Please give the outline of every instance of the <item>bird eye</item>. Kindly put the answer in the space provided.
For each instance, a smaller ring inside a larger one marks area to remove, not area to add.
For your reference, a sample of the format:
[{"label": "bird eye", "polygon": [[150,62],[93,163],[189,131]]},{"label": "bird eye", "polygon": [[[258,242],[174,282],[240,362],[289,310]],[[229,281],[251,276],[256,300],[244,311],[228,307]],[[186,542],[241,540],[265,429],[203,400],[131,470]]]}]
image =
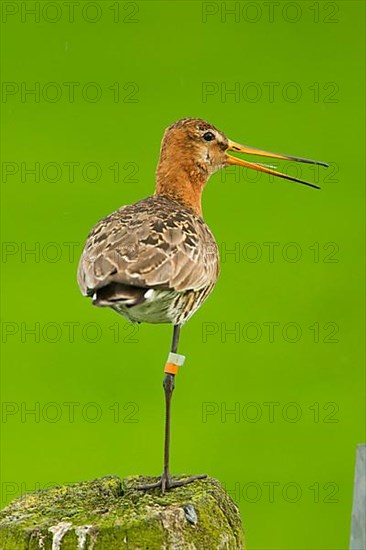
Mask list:
[{"label": "bird eye", "polygon": [[207,133],[203,134],[203,139],[206,141],[211,141],[215,139],[215,135],[211,132],[205,132]]}]

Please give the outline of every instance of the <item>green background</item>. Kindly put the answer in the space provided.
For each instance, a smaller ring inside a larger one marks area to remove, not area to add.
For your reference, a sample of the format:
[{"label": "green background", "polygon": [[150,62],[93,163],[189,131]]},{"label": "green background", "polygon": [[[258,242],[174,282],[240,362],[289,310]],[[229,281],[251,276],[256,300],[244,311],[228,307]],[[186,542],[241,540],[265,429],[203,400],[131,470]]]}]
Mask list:
[{"label": "green background", "polygon": [[[188,359],[177,380],[173,409],[172,472],[207,473],[222,480],[240,506],[249,549],[348,549],[356,443],[364,442],[363,278],[364,120],[364,2],[296,2],[296,9],[281,1],[271,22],[265,3],[238,3],[241,12],[225,16],[220,3],[209,3],[214,14],[203,19],[201,2],[157,2],[119,3],[120,21],[113,22],[112,1],[98,3],[103,16],[94,23],[81,18],[82,1],[71,23],[63,6],[60,21],[50,22],[57,14],[52,9],[36,23],[31,15],[22,23],[20,10],[2,23],[3,82],[31,85],[56,82],[63,94],[56,101],[13,93],[2,98],[3,170],[18,166],[19,172],[2,178],[2,327],[3,331],[2,392],[2,505],[25,490],[106,475],[159,474],[162,467],[163,394],[161,386],[163,366],[170,346],[171,327],[142,325],[135,334],[114,312],[95,308],[80,295],[76,282],[77,260],[87,233],[97,220],[115,209],[152,193],[161,137],[165,127],[181,117],[192,116],[208,119],[234,140],[267,149],[336,163],[331,170],[319,170],[320,191],[263,175],[255,182],[239,169],[213,175],[203,195],[204,214],[219,243],[223,258],[221,275],[214,293],[183,330],[179,349]],[[51,162],[63,167],[59,178],[52,170],[44,177],[21,176],[21,162],[29,168],[37,162],[43,167]],[[79,92],[87,82],[97,82],[103,97],[92,103]],[[82,176],[83,165],[96,162],[103,174],[94,184]],[[65,82],[79,82],[74,102],[69,101]],[[213,83],[214,95],[202,96],[204,82]],[[318,176],[306,165],[300,173],[312,181]],[[65,164],[79,162],[72,182]],[[40,338],[23,332],[39,323]],[[73,342],[64,323],[77,323]],[[119,181],[114,181],[111,165],[120,163]],[[24,255],[25,248],[39,247],[39,256]],[[277,323],[272,343],[268,335],[269,322]],[[108,88],[119,82],[119,102]],[[219,92],[232,89],[239,85],[240,97]],[[76,402],[74,420],[70,419],[68,402]],[[269,242],[276,243],[272,262],[268,254]],[[271,99],[266,82],[277,82]],[[301,97],[291,102],[295,88],[301,91]],[[269,402],[274,402],[274,418],[269,417]],[[24,413],[39,406],[39,416]],[[85,17],[93,18],[97,13],[92,6]],[[225,334],[236,326],[240,334]],[[295,248],[302,255],[293,262]],[[293,341],[300,326],[301,338]],[[273,499],[268,487],[274,482]],[[233,408],[239,415],[225,414]]]}]

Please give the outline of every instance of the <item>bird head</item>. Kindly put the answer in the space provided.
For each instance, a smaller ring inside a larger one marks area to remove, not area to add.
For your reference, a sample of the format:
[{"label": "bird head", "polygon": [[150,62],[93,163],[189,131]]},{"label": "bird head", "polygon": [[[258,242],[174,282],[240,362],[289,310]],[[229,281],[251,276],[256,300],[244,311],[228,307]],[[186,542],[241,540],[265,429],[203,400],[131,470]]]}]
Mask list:
[{"label": "bird head", "polygon": [[229,154],[229,152],[235,152],[275,159],[327,166],[324,162],[265,151],[235,142],[227,138],[224,133],[211,124],[201,119],[187,118],[179,121],[168,127],[163,137],[161,149],[161,157],[171,157],[172,164],[175,164],[174,158],[181,163],[186,162],[187,166],[200,168],[204,172],[210,175],[220,169],[230,165],[237,165],[271,174],[317,188],[317,185],[281,173],[262,163],[248,161]]},{"label": "bird head", "polygon": [[[187,179],[190,183],[194,192],[199,195],[209,176],[218,170],[231,165],[236,165],[262,172],[293,181],[315,188],[319,188],[317,185],[277,171],[273,166],[258,162],[252,162],[235,156],[229,153],[239,153],[274,159],[329,166],[326,163],[308,159],[270,152],[240,144],[227,138],[224,133],[211,124],[203,120],[194,118],[185,118],[173,124],[167,128],[163,136],[157,173],[157,192],[166,190],[170,186],[179,194],[179,183]],[[187,188],[182,190],[187,194]]]},{"label": "bird head", "polygon": [[208,176],[220,169],[225,167],[226,163],[226,157],[225,153],[229,145],[229,141],[224,134],[211,124],[201,119],[186,118],[179,121],[168,127],[165,132],[162,142],[161,149],[161,159],[169,160],[174,164],[178,163],[207,174]]}]

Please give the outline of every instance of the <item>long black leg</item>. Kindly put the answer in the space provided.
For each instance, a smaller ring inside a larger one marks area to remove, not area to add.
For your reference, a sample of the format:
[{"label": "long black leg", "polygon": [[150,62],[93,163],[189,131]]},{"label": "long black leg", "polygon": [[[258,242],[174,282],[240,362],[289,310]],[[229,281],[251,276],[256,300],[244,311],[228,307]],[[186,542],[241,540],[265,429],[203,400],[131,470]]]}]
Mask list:
[{"label": "long black leg", "polygon": [[[161,487],[162,493],[164,493],[166,489],[185,485],[199,479],[203,479],[208,476],[205,474],[194,476],[180,480],[171,480],[169,467],[170,455],[170,442],[171,420],[171,401],[175,383],[175,375],[170,373],[166,373],[163,382],[165,397],[165,428],[164,451],[164,468],[162,477],[158,482],[137,487],[139,490],[146,490]],[[171,352],[177,354],[180,331],[180,325],[174,325]]]},{"label": "long black leg", "polygon": [[171,352],[176,353],[177,353],[179,340],[180,332],[180,325],[174,325],[173,332],[172,344],[171,348]]},{"label": "long black leg", "polygon": [[[175,374],[166,373],[163,382],[165,397],[165,428],[164,451],[164,467],[162,479],[162,493],[169,483],[170,440],[171,414],[171,401],[175,383]],[[178,344],[180,331],[180,325],[174,325],[173,336],[171,352],[176,353],[178,348]]]}]

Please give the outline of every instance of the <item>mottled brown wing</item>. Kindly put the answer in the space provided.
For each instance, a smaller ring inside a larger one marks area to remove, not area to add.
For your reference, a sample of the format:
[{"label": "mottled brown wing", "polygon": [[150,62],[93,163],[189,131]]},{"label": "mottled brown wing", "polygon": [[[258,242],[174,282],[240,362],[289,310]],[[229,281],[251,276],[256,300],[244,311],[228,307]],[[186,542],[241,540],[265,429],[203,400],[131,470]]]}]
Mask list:
[{"label": "mottled brown wing", "polygon": [[113,282],[142,287],[169,289],[180,291],[191,289],[198,290],[214,284],[217,279],[219,268],[217,245],[212,234],[202,219],[176,202],[163,197],[150,197],[137,203],[122,208],[100,221],[89,234],[80,260],[78,272],[78,282],[83,295],[91,295],[94,290]]}]

